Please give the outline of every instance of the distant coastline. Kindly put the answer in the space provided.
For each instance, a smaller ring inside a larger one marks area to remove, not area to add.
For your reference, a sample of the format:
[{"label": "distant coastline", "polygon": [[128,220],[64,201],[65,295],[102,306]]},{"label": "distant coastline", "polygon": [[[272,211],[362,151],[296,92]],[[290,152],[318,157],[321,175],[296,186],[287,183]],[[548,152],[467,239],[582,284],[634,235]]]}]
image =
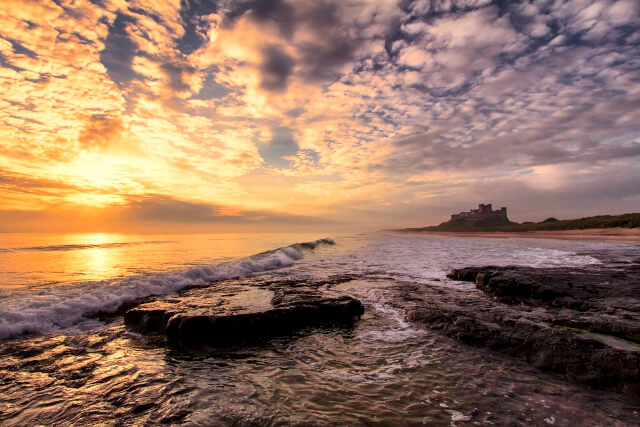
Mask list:
[{"label": "distant coastline", "polygon": [[439,235],[488,237],[525,237],[575,239],[595,239],[618,240],[640,241],[640,213],[630,213],[619,215],[604,215],[567,220],[558,220],[552,217],[540,222],[508,223],[489,223],[485,221],[469,219],[457,219],[441,223],[437,226],[384,230],[389,232],[412,233],[425,233]]},{"label": "distant coastline", "polygon": [[490,232],[472,232],[428,231],[385,230],[388,232],[394,233],[430,235],[442,236],[496,238],[534,238],[551,239],[574,240],[601,240],[624,241],[636,241],[640,242],[640,228],[623,228],[588,229],[545,231],[509,232],[494,231]]}]

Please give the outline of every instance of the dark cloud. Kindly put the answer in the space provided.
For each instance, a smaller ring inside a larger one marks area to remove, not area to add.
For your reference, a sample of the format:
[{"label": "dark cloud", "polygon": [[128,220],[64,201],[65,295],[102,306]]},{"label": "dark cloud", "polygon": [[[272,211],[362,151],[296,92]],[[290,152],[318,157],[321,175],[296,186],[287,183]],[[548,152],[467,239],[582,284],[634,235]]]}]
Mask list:
[{"label": "dark cloud", "polygon": [[337,80],[343,72],[342,66],[355,60],[356,51],[367,39],[359,33],[367,28],[367,23],[358,23],[345,20],[345,14],[341,7],[341,3],[326,1],[312,3],[306,8],[300,10],[298,20],[301,27],[308,31],[312,31],[314,35],[313,39],[304,42],[297,46],[301,61],[301,73],[305,79],[320,80]]},{"label": "dark cloud", "polygon": [[136,7],[132,7],[130,6],[126,9],[131,13],[145,16],[149,17],[159,24],[164,25],[164,21],[163,20],[159,15],[152,12],[151,11]]},{"label": "dark cloud", "polygon": [[348,63],[354,59],[354,53],[358,45],[357,40],[352,39],[347,32],[342,33],[337,32],[327,35],[327,39],[318,41],[311,43],[305,43],[300,46],[300,51],[302,54],[303,72],[303,76],[315,80],[335,80],[341,76],[340,67]]},{"label": "dark cloud", "polygon": [[[88,45],[92,45],[95,43],[79,33],[74,31],[71,35],[78,43]],[[60,33],[58,37],[59,37],[63,34],[61,33]]]},{"label": "dark cloud", "polygon": [[0,55],[0,67],[7,68],[17,72],[24,71],[24,69],[20,67],[13,65],[1,52]]},{"label": "dark cloud", "polygon": [[434,18],[449,14],[463,13],[496,4],[503,7],[508,6],[509,2],[501,0],[489,0],[485,1],[471,0],[430,0],[426,1],[420,0],[404,0],[400,2],[400,7],[410,18]]},{"label": "dark cloud", "polygon": [[291,37],[296,25],[295,11],[293,6],[285,1],[281,0],[251,0],[247,1],[239,1],[235,2],[225,15],[223,23],[224,27],[231,27],[238,18],[246,14],[249,18],[259,23],[266,23],[271,22],[276,24],[281,34],[286,37]]},{"label": "dark cloud", "polygon": [[[20,41],[13,38],[9,37],[3,35],[3,38],[9,42],[12,46],[12,50],[14,54],[20,55],[24,55],[29,57],[33,59],[37,59],[37,53],[30,49],[24,46]],[[1,53],[0,54],[0,67],[8,68],[17,71],[24,71],[24,69],[20,67],[16,66]]]},{"label": "dark cloud", "polygon": [[105,0],[89,0],[90,3],[94,4],[103,8],[106,8],[107,6],[104,1]]},{"label": "dark cloud", "polygon": [[306,111],[305,107],[297,107],[286,112],[286,115],[293,118],[299,117],[301,115]]},{"label": "dark cloud", "polygon": [[107,69],[109,76],[114,82],[120,86],[125,85],[135,78],[140,77],[132,70],[132,63],[138,49],[137,43],[130,37],[127,30],[127,25],[137,25],[137,19],[133,16],[118,12],[114,21],[109,27],[109,31],[105,43],[105,47],[101,54],[100,59],[102,63]]},{"label": "dark cloud", "polygon": [[287,54],[280,46],[274,45],[269,45],[262,49],[262,64],[260,65],[261,81],[261,87],[269,91],[278,92],[286,90],[288,84],[288,80],[294,70],[295,62],[292,57]]},{"label": "dark cloud", "polygon": [[190,85],[185,81],[185,77],[196,72],[194,67],[184,63],[172,62],[165,62],[160,65],[161,68],[169,78],[169,87],[178,92],[190,90]]},{"label": "dark cloud", "polygon": [[189,54],[196,50],[204,44],[210,25],[207,15],[218,12],[218,2],[215,0],[181,0],[180,5],[180,15],[185,34],[176,40],[178,48],[183,54]]},{"label": "dark cloud", "polygon": [[[395,58],[399,52],[398,49],[394,49],[394,43],[398,41],[402,41],[406,43],[410,43],[418,39],[418,35],[413,36],[402,30],[402,20],[397,17],[390,21],[387,31],[384,38],[384,44],[385,50],[389,58]],[[405,23],[412,23],[411,18]]]},{"label": "dark cloud", "polygon": [[37,53],[29,49],[22,45],[19,41],[12,38],[6,38],[6,40],[10,42],[12,46],[13,50],[16,54],[20,54],[25,55],[31,58],[37,58]]},{"label": "dark cloud", "polygon": [[[363,40],[358,33],[365,24],[357,24],[353,22],[344,21],[344,7],[341,3],[327,0],[311,2],[287,2],[283,0],[253,0],[235,2],[225,15],[222,25],[227,28],[233,26],[236,20],[244,15],[258,24],[274,24],[284,38],[291,39],[296,30],[312,32],[313,37],[293,46],[300,60],[300,72],[303,78],[317,80],[334,80],[340,77],[339,68],[354,59],[354,55]],[[279,79],[275,87],[280,88]],[[279,60],[274,66],[281,66]],[[283,75],[279,71],[276,76]],[[272,85],[267,82],[267,87]]]}]

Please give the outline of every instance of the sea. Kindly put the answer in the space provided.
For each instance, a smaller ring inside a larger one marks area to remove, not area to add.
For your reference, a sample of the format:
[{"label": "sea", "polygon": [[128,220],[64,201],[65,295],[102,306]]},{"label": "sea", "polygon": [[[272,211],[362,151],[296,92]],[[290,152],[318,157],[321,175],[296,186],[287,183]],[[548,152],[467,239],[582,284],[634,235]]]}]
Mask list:
[{"label": "sea", "polygon": [[[472,284],[453,282],[445,276],[451,269],[474,265],[575,266],[604,266],[623,263],[640,263],[639,243],[518,238],[484,238],[380,233],[232,234],[4,234],[0,234],[0,425],[331,425],[639,425],[640,403],[635,396],[579,385],[555,374],[540,371],[521,360],[456,341],[407,321],[394,285],[405,282],[434,287],[452,287],[480,295]],[[349,279],[322,292],[351,295],[365,304],[365,315],[351,327],[306,329],[292,336],[275,338],[263,344],[216,349],[184,349],[126,329],[118,307],[147,296],[173,295],[182,289],[216,282],[235,283],[262,276],[272,279],[319,279],[341,276]]]}]

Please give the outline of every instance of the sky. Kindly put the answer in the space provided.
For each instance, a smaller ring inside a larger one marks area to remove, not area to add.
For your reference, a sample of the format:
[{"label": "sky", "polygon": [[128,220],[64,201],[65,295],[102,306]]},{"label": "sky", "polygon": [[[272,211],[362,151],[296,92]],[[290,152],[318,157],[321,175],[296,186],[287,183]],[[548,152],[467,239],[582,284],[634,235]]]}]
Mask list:
[{"label": "sky", "polygon": [[637,0],[503,1],[473,0],[334,1],[276,0],[1,0],[0,13],[0,231],[91,231],[120,232],[355,230],[439,224],[453,214],[487,202],[507,207],[511,220],[524,221],[640,211],[640,4]]}]

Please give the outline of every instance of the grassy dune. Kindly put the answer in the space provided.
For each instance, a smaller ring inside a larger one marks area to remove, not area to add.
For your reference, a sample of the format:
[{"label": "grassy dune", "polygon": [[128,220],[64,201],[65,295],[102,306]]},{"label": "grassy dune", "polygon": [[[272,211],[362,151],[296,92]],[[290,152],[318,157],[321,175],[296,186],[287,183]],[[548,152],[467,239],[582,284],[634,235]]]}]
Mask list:
[{"label": "grassy dune", "polygon": [[437,226],[433,226],[418,228],[409,228],[395,231],[418,231],[481,232],[499,231],[506,232],[549,231],[613,228],[619,227],[626,228],[635,228],[640,227],[640,213],[629,213],[620,215],[603,215],[567,220],[558,220],[554,218],[549,218],[541,222],[535,223],[531,222],[517,223],[512,222],[500,218],[482,219],[462,219],[444,222]]}]

